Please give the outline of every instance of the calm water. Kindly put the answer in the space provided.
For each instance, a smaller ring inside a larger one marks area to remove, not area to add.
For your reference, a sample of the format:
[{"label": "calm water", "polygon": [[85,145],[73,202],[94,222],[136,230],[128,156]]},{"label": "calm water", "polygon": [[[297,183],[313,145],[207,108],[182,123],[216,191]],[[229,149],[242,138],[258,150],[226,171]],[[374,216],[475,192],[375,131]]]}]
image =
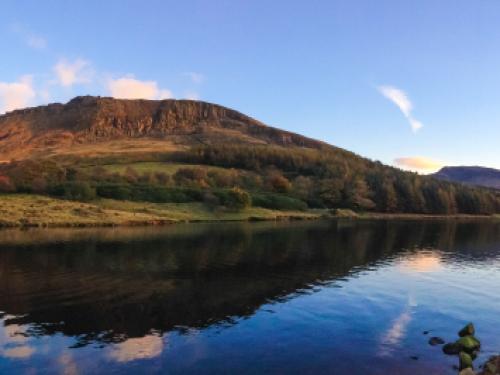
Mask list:
[{"label": "calm water", "polygon": [[439,347],[432,347],[426,342],[432,334],[453,340],[458,329],[470,319],[475,322],[484,350],[477,362],[500,350],[500,222],[333,222],[182,225],[160,228],[0,231],[0,373],[17,374],[185,373],[200,374],[455,374],[456,358],[444,356]]}]

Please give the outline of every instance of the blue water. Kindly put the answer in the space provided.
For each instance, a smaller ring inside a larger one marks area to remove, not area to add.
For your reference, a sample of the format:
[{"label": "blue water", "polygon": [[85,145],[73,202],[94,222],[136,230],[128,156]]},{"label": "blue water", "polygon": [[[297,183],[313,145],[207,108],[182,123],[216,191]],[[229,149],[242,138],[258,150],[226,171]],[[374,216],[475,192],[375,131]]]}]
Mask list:
[{"label": "blue water", "polygon": [[152,374],[456,374],[457,357],[443,355],[439,346],[429,346],[430,336],[439,336],[448,341],[455,340],[457,331],[470,320],[474,323],[483,348],[475,363],[480,364],[491,354],[500,352],[500,222],[408,221],[330,221],[324,222],[217,224],[196,224],[156,228],[16,230],[0,231],[0,373],[19,374]]}]

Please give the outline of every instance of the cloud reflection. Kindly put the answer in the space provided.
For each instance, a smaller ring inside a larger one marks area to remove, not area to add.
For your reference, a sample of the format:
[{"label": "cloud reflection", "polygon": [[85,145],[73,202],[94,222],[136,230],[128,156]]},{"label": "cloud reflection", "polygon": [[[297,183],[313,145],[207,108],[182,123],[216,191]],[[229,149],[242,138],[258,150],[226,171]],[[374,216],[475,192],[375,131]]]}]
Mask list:
[{"label": "cloud reflection", "polygon": [[161,337],[153,335],[149,335],[141,338],[133,338],[121,343],[112,346],[108,354],[108,358],[118,362],[127,362],[140,359],[150,359],[159,356],[163,349],[163,342]]},{"label": "cloud reflection", "polygon": [[35,353],[35,349],[27,344],[28,338],[24,335],[25,331],[24,327],[16,324],[9,324],[0,329],[0,356],[1,356],[13,359],[23,359],[31,357]]},{"label": "cloud reflection", "polygon": [[430,272],[434,272],[440,270],[442,267],[442,262],[441,258],[438,254],[434,253],[421,253],[413,256],[409,256],[404,259],[400,264],[400,268],[405,272],[415,272],[419,273]]}]

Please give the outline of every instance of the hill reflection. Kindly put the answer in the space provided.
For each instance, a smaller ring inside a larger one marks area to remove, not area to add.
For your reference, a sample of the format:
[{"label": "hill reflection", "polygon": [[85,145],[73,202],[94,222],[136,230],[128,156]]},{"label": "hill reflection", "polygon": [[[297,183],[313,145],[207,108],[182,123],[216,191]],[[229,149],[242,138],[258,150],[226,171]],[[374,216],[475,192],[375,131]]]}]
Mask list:
[{"label": "hill reflection", "polygon": [[[153,332],[160,334],[174,330],[181,332],[190,328],[201,328],[216,324],[231,324],[235,319],[251,315],[264,304],[294,298],[297,294],[313,292],[315,287],[354,275],[358,272],[379,267],[404,254],[402,265],[412,272],[425,272],[452,258],[455,262],[461,258],[480,263],[493,257],[500,241],[500,222],[396,222],[330,221],[332,222],[181,225],[164,228],[145,228],[9,231],[0,232],[0,310],[4,312],[3,320],[6,327],[23,327],[23,336],[41,336],[59,333],[77,338],[77,346],[93,343],[126,342],[130,345]],[[154,336],[148,336],[153,343],[153,350],[161,350]],[[116,359],[126,361],[126,354],[115,352]],[[434,253],[422,250],[433,249]]]}]

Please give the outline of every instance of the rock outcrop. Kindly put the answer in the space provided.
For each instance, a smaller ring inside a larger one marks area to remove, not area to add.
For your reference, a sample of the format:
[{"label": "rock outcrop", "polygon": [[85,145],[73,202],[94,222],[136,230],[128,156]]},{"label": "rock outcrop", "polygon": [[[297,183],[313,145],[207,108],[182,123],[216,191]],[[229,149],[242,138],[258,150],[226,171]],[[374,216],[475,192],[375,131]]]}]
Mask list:
[{"label": "rock outcrop", "polygon": [[221,106],[200,101],[180,100],[128,100],[99,97],[86,96],[75,98],[66,104],[56,104],[13,111],[0,117],[0,160],[7,160],[13,157],[28,157],[38,150],[100,142],[128,138],[149,138],[159,140],[168,140],[175,143],[189,145],[199,143],[213,144],[222,142],[264,144],[318,148],[322,147],[324,143],[289,132],[270,127],[238,112]]}]

